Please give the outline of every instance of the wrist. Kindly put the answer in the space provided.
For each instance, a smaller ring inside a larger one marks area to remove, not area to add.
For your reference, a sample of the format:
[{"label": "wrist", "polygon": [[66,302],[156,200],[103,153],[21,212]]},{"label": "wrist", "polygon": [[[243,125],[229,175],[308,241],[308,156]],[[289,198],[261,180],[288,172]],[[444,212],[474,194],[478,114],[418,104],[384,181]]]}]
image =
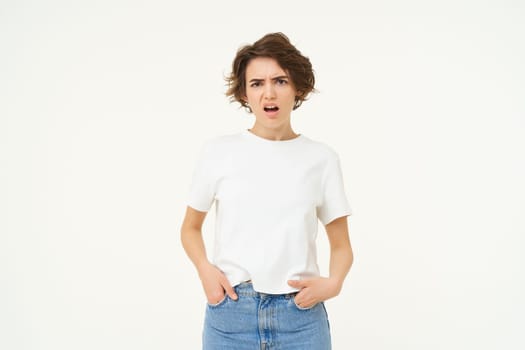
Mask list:
[{"label": "wrist", "polygon": [[205,271],[206,271],[210,269],[211,263],[206,259],[204,259],[200,261],[195,263],[195,266],[200,277]]},{"label": "wrist", "polygon": [[331,288],[333,291],[334,295],[338,295],[340,292],[341,291],[344,279],[338,277],[332,276],[331,275],[328,279],[330,282]]}]

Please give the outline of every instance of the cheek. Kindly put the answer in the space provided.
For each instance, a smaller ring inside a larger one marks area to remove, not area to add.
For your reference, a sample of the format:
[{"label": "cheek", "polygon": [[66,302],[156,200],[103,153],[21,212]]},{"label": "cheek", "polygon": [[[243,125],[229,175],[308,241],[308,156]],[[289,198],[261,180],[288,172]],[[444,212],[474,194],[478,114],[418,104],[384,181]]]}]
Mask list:
[{"label": "cheek", "polygon": [[295,96],[297,95],[295,90],[293,89],[288,88],[284,93],[285,94],[287,99],[290,100],[295,100]]},{"label": "cheek", "polygon": [[295,102],[296,94],[292,92],[288,96],[288,100],[291,106],[293,106]]},{"label": "cheek", "polygon": [[246,96],[247,96],[247,99],[252,101],[256,101],[257,99],[258,93],[255,91],[249,91]]}]

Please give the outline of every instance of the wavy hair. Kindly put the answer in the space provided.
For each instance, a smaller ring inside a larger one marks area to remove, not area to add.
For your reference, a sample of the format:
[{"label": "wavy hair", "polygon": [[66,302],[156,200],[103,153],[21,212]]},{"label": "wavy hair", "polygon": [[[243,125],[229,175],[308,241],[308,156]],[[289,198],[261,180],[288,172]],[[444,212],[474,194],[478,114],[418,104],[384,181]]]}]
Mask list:
[{"label": "wavy hair", "polygon": [[232,64],[232,72],[224,79],[227,81],[228,89],[225,95],[230,98],[230,102],[238,102],[249,111],[251,112],[250,107],[244,99],[246,95],[246,69],[249,62],[253,59],[259,57],[265,57],[275,59],[281,68],[287,72],[296,90],[296,94],[293,110],[297,109],[307,98],[310,93],[316,91],[314,87],[315,83],[314,71],[309,58],[303,55],[290,41],[287,36],[280,32],[267,34],[251,45],[246,45],[239,48]]}]

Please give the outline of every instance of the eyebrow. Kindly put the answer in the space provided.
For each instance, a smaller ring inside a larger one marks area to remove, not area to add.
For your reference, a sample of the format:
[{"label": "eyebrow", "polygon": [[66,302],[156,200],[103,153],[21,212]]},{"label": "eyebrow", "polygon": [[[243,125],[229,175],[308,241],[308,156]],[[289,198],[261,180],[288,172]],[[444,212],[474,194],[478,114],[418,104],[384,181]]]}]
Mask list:
[{"label": "eyebrow", "polygon": [[[281,75],[276,77],[275,77],[270,80],[288,79],[290,78],[286,75]],[[254,78],[249,81],[251,84],[251,82],[255,82],[264,81],[264,79],[256,78]]]}]

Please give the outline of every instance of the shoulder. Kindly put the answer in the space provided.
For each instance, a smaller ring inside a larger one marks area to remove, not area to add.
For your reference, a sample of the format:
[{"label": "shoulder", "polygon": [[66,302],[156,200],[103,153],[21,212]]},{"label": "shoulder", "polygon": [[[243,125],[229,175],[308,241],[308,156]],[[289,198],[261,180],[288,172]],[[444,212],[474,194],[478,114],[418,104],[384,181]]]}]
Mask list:
[{"label": "shoulder", "polygon": [[334,158],[338,158],[338,153],[332,145],[327,142],[319,140],[304,136],[305,141],[305,147],[309,147],[308,151],[315,153],[322,158],[327,159]]},{"label": "shoulder", "polygon": [[204,143],[209,145],[212,146],[227,146],[234,143],[238,142],[241,138],[241,134],[242,133],[238,132],[236,133],[232,133],[219,135],[211,137],[205,139]]},{"label": "shoulder", "polygon": [[217,158],[222,154],[226,154],[233,148],[238,147],[238,145],[240,138],[238,133],[234,134],[226,134],[215,136],[209,137],[204,139],[201,144],[201,154],[206,157]]}]

